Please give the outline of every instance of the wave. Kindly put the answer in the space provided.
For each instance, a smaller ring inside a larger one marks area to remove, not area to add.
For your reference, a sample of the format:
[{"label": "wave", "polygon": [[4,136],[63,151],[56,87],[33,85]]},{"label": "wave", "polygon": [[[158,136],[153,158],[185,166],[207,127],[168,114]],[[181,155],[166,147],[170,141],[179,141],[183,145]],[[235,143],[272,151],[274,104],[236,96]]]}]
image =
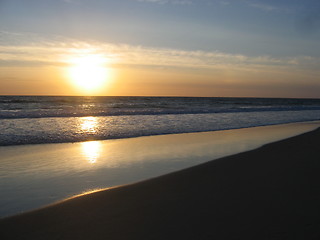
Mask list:
[{"label": "wave", "polygon": [[127,138],[134,137],[167,134],[197,132],[212,131],[243,128],[297,122],[320,120],[320,110],[316,111],[281,111],[281,114],[277,111],[253,112],[216,113],[212,114],[185,114],[153,115],[110,116],[90,117],[43,118],[5,119],[1,120],[0,131],[0,146],[29,144],[58,143],[86,141]]},{"label": "wave", "polygon": [[166,115],[189,114],[202,114],[225,113],[255,112],[264,112],[297,111],[301,111],[320,110],[320,107],[282,107],[274,108],[268,107],[270,108],[248,108],[228,109],[198,110],[189,110],[191,109],[186,110],[182,109],[183,110],[151,109],[153,110],[145,109],[141,110],[137,109],[123,109],[119,110],[115,109],[109,109],[102,111],[97,112],[93,111],[83,111],[79,110],[76,112],[54,111],[54,110],[47,111],[44,109],[39,110],[36,112],[28,112],[24,110],[20,112],[19,110],[2,110],[0,113],[0,119],[9,119],[32,118],[53,118],[58,117],[62,118],[75,117],[87,117],[91,116],[95,117],[114,116],[121,116],[144,115]]},{"label": "wave", "polygon": [[33,118],[67,117],[106,116],[143,115],[190,114],[250,112],[281,111],[293,111],[320,110],[320,99],[277,99],[255,98],[200,98],[178,97],[62,97],[16,96],[0,96],[0,119]]}]

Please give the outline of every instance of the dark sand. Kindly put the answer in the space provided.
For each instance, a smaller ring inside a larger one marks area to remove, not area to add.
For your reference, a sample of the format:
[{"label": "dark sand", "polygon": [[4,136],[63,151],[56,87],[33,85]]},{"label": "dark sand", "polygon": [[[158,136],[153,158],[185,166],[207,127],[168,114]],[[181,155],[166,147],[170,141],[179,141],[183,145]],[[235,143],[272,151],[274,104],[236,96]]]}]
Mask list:
[{"label": "dark sand", "polygon": [[270,144],[255,150],[216,160],[191,168],[139,183],[103,191],[68,200],[52,206],[28,213],[0,220],[0,239],[106,239],[110,240],[117,239],[159,239],[163,240],[168,239],[256,239],[320,239],[320,128],[318,130],[275,143]]}]

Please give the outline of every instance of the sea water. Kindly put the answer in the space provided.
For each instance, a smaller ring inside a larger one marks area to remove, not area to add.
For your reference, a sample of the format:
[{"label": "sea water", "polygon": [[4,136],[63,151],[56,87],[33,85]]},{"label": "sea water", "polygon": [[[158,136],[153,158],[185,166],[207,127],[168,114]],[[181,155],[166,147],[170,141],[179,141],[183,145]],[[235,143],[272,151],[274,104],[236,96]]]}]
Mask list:
[{"label": "sea water", "polygon": [[30,144],[76,142],[91,140],[113,139],[164,134],[210,131],[233,129],[295,122],[320,120],[320,99],[276,99],[254,98],[202,98],[180,97],[68,97],[24,96],[0,96],[0,146]]},{"label": "sea water", "polygon": [[[267,143],[315,129],[320,123],[310,122],[320,119],[320,100],[304,99],[257,99],[235,98],[180,98],[162,97],[158,98],[144,97],[65,97],[1,96],[0,104],[0,218],[37,208],[91,190],[132,183],[182,169],[224,156],[252,149]],[[296,124],[303,121],[309,121],[308,123]],[[266,125],[283,124],[272,127]],[[246,127],[266,126],[255,128]]]}]

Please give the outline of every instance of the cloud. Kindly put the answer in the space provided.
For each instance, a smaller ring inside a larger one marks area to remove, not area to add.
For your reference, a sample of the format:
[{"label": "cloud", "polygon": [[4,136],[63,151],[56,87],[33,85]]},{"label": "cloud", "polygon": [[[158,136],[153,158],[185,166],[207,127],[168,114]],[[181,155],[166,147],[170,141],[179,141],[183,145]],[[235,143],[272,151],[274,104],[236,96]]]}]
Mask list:
[{"label": "cloud", "polygon": [[248,6],[252,8],[255,8],[262,11],[267,12],[276,12],[280,13],[291,14],[295,12],[294,7],[296,5],[290,4],[284,5],[280,5],[270,4],[270,2],[266,3],[268,1],[254,0],[243,0],[244,3]]},{"label": "cloud", "polygon": [[[0,66],[25,66],[46,65],[65,66],[70,64],[70,58],[75,58],[87,54],[98,54],[102,55],[109,60],[108,62],[115,67],[142,67],[157,68],[161,67],[174,68],[205,69],[211,70],[224,69],[237,69],[255,71],[262,69],[270,70],[279,69],[291,70],[302,69],[317,69],[320,63],[320,59],[307,56],[303,56],[276,58],[269,56],[262,56],[254,57],[238,54],[231,54],[215,51],[211,52],[201,51],[189,51],[176,49],[143,47],[124,44],[114,44],[99,42],[86,42],[58,37],[37,38],[35,35],[19,34],[2,33],[2,42],[0,41]],[[10,36],[15,38],[15,44],[2,44],[4,39],[10,42]]]},{"label": "cloud", "polygon": [[249,6],[260,9],[261,10],[266,11],[266,12],[278,10],[278,8],[274,6],[265,4],[257,3],[249,3]]},{"label": "cloud", "polygon": [[192,4],[192,1],[190,0],[136,0],[139,2],[155,3],[158,4],[166,4],[183,5],[188,5]]},{"label": "cloud", "polygon": [[66,3],[69,4],[79,4],[80,2],[80,0],[61,0],[61,1]]}]

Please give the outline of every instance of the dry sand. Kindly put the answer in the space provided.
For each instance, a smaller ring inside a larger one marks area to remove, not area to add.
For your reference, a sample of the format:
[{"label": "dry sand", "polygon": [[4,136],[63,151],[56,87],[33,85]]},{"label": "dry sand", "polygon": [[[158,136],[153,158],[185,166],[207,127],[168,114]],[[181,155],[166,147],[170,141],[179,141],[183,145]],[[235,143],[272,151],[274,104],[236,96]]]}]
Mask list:
[{"label": "dry sand", "polygon": [[255,150],[238,154],[209,162],[198,166],[139,183],[107,190],[71,199],[39,210],[0,220],[0,239],[69,239],[144,239],[148,240],[155,239],[247,239],[320,239],[320,128],[318,130],[285,140],[267,145]]}]

